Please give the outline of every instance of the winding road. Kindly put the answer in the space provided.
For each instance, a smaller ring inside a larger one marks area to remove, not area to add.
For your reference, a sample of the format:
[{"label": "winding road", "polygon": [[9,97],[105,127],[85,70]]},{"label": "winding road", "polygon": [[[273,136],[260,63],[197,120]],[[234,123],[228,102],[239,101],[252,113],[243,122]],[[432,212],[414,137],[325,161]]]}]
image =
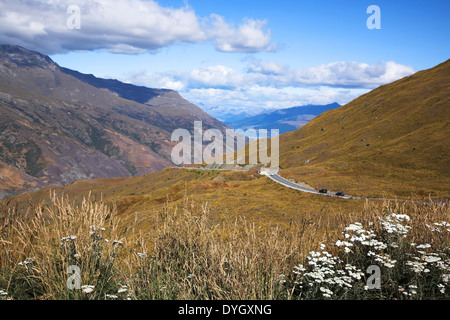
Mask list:
[{"label": "winding road", "polygon": [[267,176],[272,180],[284,186],[297,190],[304,192],[322,195],[327,196],[337,197],[347,199],[368,199],[366,198],[365,198],[353,196],[344,195],[346,196],[337,196],[336,194],[332,193],[321,193],[317,190],[305,187],[298,184],[290,181],[282,177],[277,174],[264,174]]},{"label": "winding road", "polygon": [[[337,195],[333,192],[321,193],[317,190],[300,185],[294,182],[288,180],[278,175],[278,170],[268,170],[266,171],[258,171],[259,174],[267,176],[268,178],[277,183],[289,188],[303,192],[315,194],[317,195],[333,197],[345,199],[365,200],[384,201],[400,201],[411,202],[410,199],[388,198],[381,198],[363,197],[347,195],[341,196]],[[430,204],[434,202],[444,205],[449,198],[445,197],[446,198],[430,199],[430,201],[412,201],[413,202],[419,204]],[[241,170],[219,169],[218,168],[212,169],[208,169],[204,168],[196,168],[194,169],[210,170],[238,171],[248,171],[246,170]],[[187,168],[181,167],[187,169],[192,169],[194,168]]]},{"label": "winding road", "polygon": [[339,196],[334,193],[321,193],[317,190],[306,187],[290,181],[280,176],[276,173],[262,173],[275,182],[287,187],[300,191],[315,194],[326,196],[335,197],[345,199],[371,200],[375,200],[380,201],[389,200],[393,201],[397,200],[402,201],[411,201],[404,199],[405,200],[399,199],[377,198],[370,198],[355,196],[346,195],[342,196]]}]

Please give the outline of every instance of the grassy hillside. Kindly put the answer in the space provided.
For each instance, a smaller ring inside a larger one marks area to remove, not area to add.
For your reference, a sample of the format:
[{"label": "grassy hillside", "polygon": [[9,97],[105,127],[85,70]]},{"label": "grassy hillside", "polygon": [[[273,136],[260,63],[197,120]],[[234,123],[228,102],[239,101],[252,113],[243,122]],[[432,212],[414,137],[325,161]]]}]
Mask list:
[{"label": "grassy hillside", "polygon": [[144,233],[153,232],[157,212],[168,207],[172,208],[184,206],[186,197],[200,204],[208,206],[211,223],[221,223],[230,219],[244,218],[265,230],[272,225],[287,226],[291,224],[317,215],[329,219],[328,215],[334,212],[343,212],[350,214],[359,212],[365,201],[340,199],[302,193],[279,185],[266,178],[253,172],[226,171],[209,171],[190,169],[167,168],[160,171],[137,177],[125,178],[81,180],[63,187],[50,187],[31,193],[27,193],[1,201],[2,206],[16,207],[20,210],[30,208],[30,203],[36,204],[50,201],[50,191],[54,191],[57,196],[65,195],[74,200],[80,201],[89,195],[92,201],[102,200],[109,205],[116,207],[124,226],[136,223]]},{"label": "grassy hillside", "polygon": [[333,190],[342,190],[350,194],[368,196],[392,196],[407,197],[414,193],[427,196],[448,196],[450,188],[450,122],[450,59],[432,69],[421,71],[413,75],[376,89],[339,108],[324,113],[296,131],[285,134],[280,137],[280,161],[283,176],[306,182],[316,188],[325,188]]},{"label": "grassy hillside", "polygon": [[[387,299],[391,300],[418,299],[449,299],[450,291],[448,268],[449,247],[448,206],[436,204],[426,205],[385,203],[382,207],[365,206],[356,216],[340,212],[323,216],[320,212],[283,228],[276,226],[262,230],[255,224],[242,217],[215,223],[211,216],[212,207],[185,198],[182,204],[176,208],[167,207],[155,211],[155,224],[151,232],[144,232],[137,222],[124,224],[116,208],[99,201],[84,200],[76,204],[53,195],[49,203],[32,207],[29,215],[19,215],[16,210],[0,211],[0,300],[37,299],[109,300],[142,299],[191,299],[195,300],[226,299],[238,300],[285,299]],[[367,268],[374,265],[379,266],[382,286],[374,290]],[[341,231],[333,234],[329,230]]]}]

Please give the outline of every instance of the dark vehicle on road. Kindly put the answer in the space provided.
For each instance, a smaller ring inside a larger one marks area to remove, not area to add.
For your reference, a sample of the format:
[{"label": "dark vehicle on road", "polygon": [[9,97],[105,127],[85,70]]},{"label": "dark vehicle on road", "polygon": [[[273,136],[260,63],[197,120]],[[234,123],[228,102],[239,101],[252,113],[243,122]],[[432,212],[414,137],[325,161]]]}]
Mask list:
[{"label": "dark vehicle on road", "polygon": [[320,191],[319,189],[319,193],[327,194],[325,193],[327,193],[327,189],[321,189]]},{"label": "dark vehicle on road", "polygon": [[338,192],[337,191],[336,196],[341,196],[341,197],[346,195],[342,192]]}]

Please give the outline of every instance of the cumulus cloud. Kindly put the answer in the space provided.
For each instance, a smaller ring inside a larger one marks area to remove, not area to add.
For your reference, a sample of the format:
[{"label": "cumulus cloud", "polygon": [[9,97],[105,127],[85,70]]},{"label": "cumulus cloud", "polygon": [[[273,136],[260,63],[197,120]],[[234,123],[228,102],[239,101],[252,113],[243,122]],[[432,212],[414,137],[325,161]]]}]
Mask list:
[{"label": "cumulus cloud", "polygon": [[206,28],[210,38],[215,39],[216,48],[221,51],[228,52],[246,52],[273,51],[276,49],[276,45],[271,45],[271,35],[270,31],[264,31],[263,29],[267,22],[266,20],[255,20],[246,18],[238,28],[235,28],[225,21],[224,18],[216,14],[212,14],[208,20],[207,18],[205,25],[211,25]]},{"label": "cumulus cloud", "polygon": [[193,69],[187,77],[190,87],[203,87],[226,88],[234,88],[241,85],[244,80],[244,74],[241,73],[231,68],[220,65],[197,69]]},{"label": "cumulus cloud", "polygon": [[289,83],[300,85],[323,85],[339,87],[372,88],[394,81],[406,76],[411,75],[414,71],[413,67],[398,64],[393,61],[389,61],[384,63],[382,62],[372,65],[354,62],[335,62],[314,67],[307,70],[301,70],[299,69],[293,70],[286,80]]},{"label": "cumulus cloud", "polygon": [[181,91],[184,97],[193,102],[216,110],[220,107],[239,110],[278,108],[309,104],[328,104],[334,102],[344,104],[378,86],[395,81],[414,72],[414,68],[393,62],[381,62],[371,65],[363,63],[349,62],[335,62],[306,69],[290,68],[284,65],[260,60],[251,60],[246,69],[242,71],[221,65],[197,68],[188,72],[170,71],[159,73],[136,72],[127,75],[123,78],[133,83],[154,87],[162,87]]},{"label": "cumulus cloud", "polygon": [[399,64],[392,61],[376,63],[372,65],[354,62],[335,62],[306,69],[290,68],[284,65],[266,61],[254,60],[248,66],[247,70],[243,71],[220,65],[196,68],[188,72],[169,71],[155,74],[142,72],[126,75],[139,84],[155,85],[157,81],[160,85],[163,79],[170,79],[175,83],[183,83],[185,88],[205,88],[238,89],[256,86],[281,88],[288,87],[300,87],[304,88],[324,86],[342,88],[374,88],[384,84],[389,83],[414,73],[414,69],[409,66]]},{"label": "cumulus cloud", "polygon": [[[60,53],[75,50],[96,50],[101,49],[119,53],[138,53],[155,50],[178,43],[199,43],[210,41],[215,43],[217,50],[232,52],[252,52],[273,50],[270,31],[264,31],[265,21],[246,19],[236,28],[227,23],[223,17],[214,14],[207,18],[199,18],[193,9],[187,6],[180,8],[166,8],[159,5],[156,1],[130,0],[20,0],[3,0],[0,4],[0,43],[16,44],[48,54]],[[71,15],[66,8],[75,4],[80,10],[80,29],[69,29],[66,24]]]},{"label": "cumulus cloud", "polygon": [[323,105],[335,102],[344,104],[369,91],[368,89],[350,89],[346,90],[322,87],[316,89],[290,88],[278,88],[259,86],[253,86],[248,88],[237,90],[230,90],[213,88],[197,89],[192,89],[182,92],[183,97],[201,106],[207,111],[212,111],[215,116],[220,118],[221,114],[247,112],[245,113],[260,112],[266,110],[286,108],[310,104],[319,105]]},{"label": "cumulus cloud", "polygon": [[250,64],[249,63],[248,70],[249,72],[256,73],[261,73],[267,75],[280,75],[285,73],[288,68],[286,65],[273,62],[254,59],[253,60]]}]

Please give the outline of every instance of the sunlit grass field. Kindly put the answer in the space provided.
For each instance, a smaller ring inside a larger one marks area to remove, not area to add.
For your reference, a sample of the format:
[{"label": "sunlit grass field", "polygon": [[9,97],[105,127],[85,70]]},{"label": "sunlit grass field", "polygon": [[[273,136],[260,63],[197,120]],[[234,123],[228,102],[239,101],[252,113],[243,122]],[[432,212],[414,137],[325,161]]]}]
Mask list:
[{"label": "sunlit grass field", "polygon": [[[260,223],[254,216],[239,215],[219,218],[213,214],[214,205],[192,199],[187,195],[176,201],[169,199],[153,210],[152,228],[142,228],[144,220],[136,215],[132,221],[119,211],[117,206],[89,198],[79,201],[57,196],[53,193],[46,204],[29,204],[27,214],[13,206],[3,212],[0,227],[0,294],[3,299],[449,299],[449,239],[450,229],[448,204],[406,202],[362,203],[358,211],[347,213],[338,210],[330,211],[325,215],[320,210],[303,213],[288,223]],[[379,267],[380,275],[379,290],[367,270],[371,266]]]}]

